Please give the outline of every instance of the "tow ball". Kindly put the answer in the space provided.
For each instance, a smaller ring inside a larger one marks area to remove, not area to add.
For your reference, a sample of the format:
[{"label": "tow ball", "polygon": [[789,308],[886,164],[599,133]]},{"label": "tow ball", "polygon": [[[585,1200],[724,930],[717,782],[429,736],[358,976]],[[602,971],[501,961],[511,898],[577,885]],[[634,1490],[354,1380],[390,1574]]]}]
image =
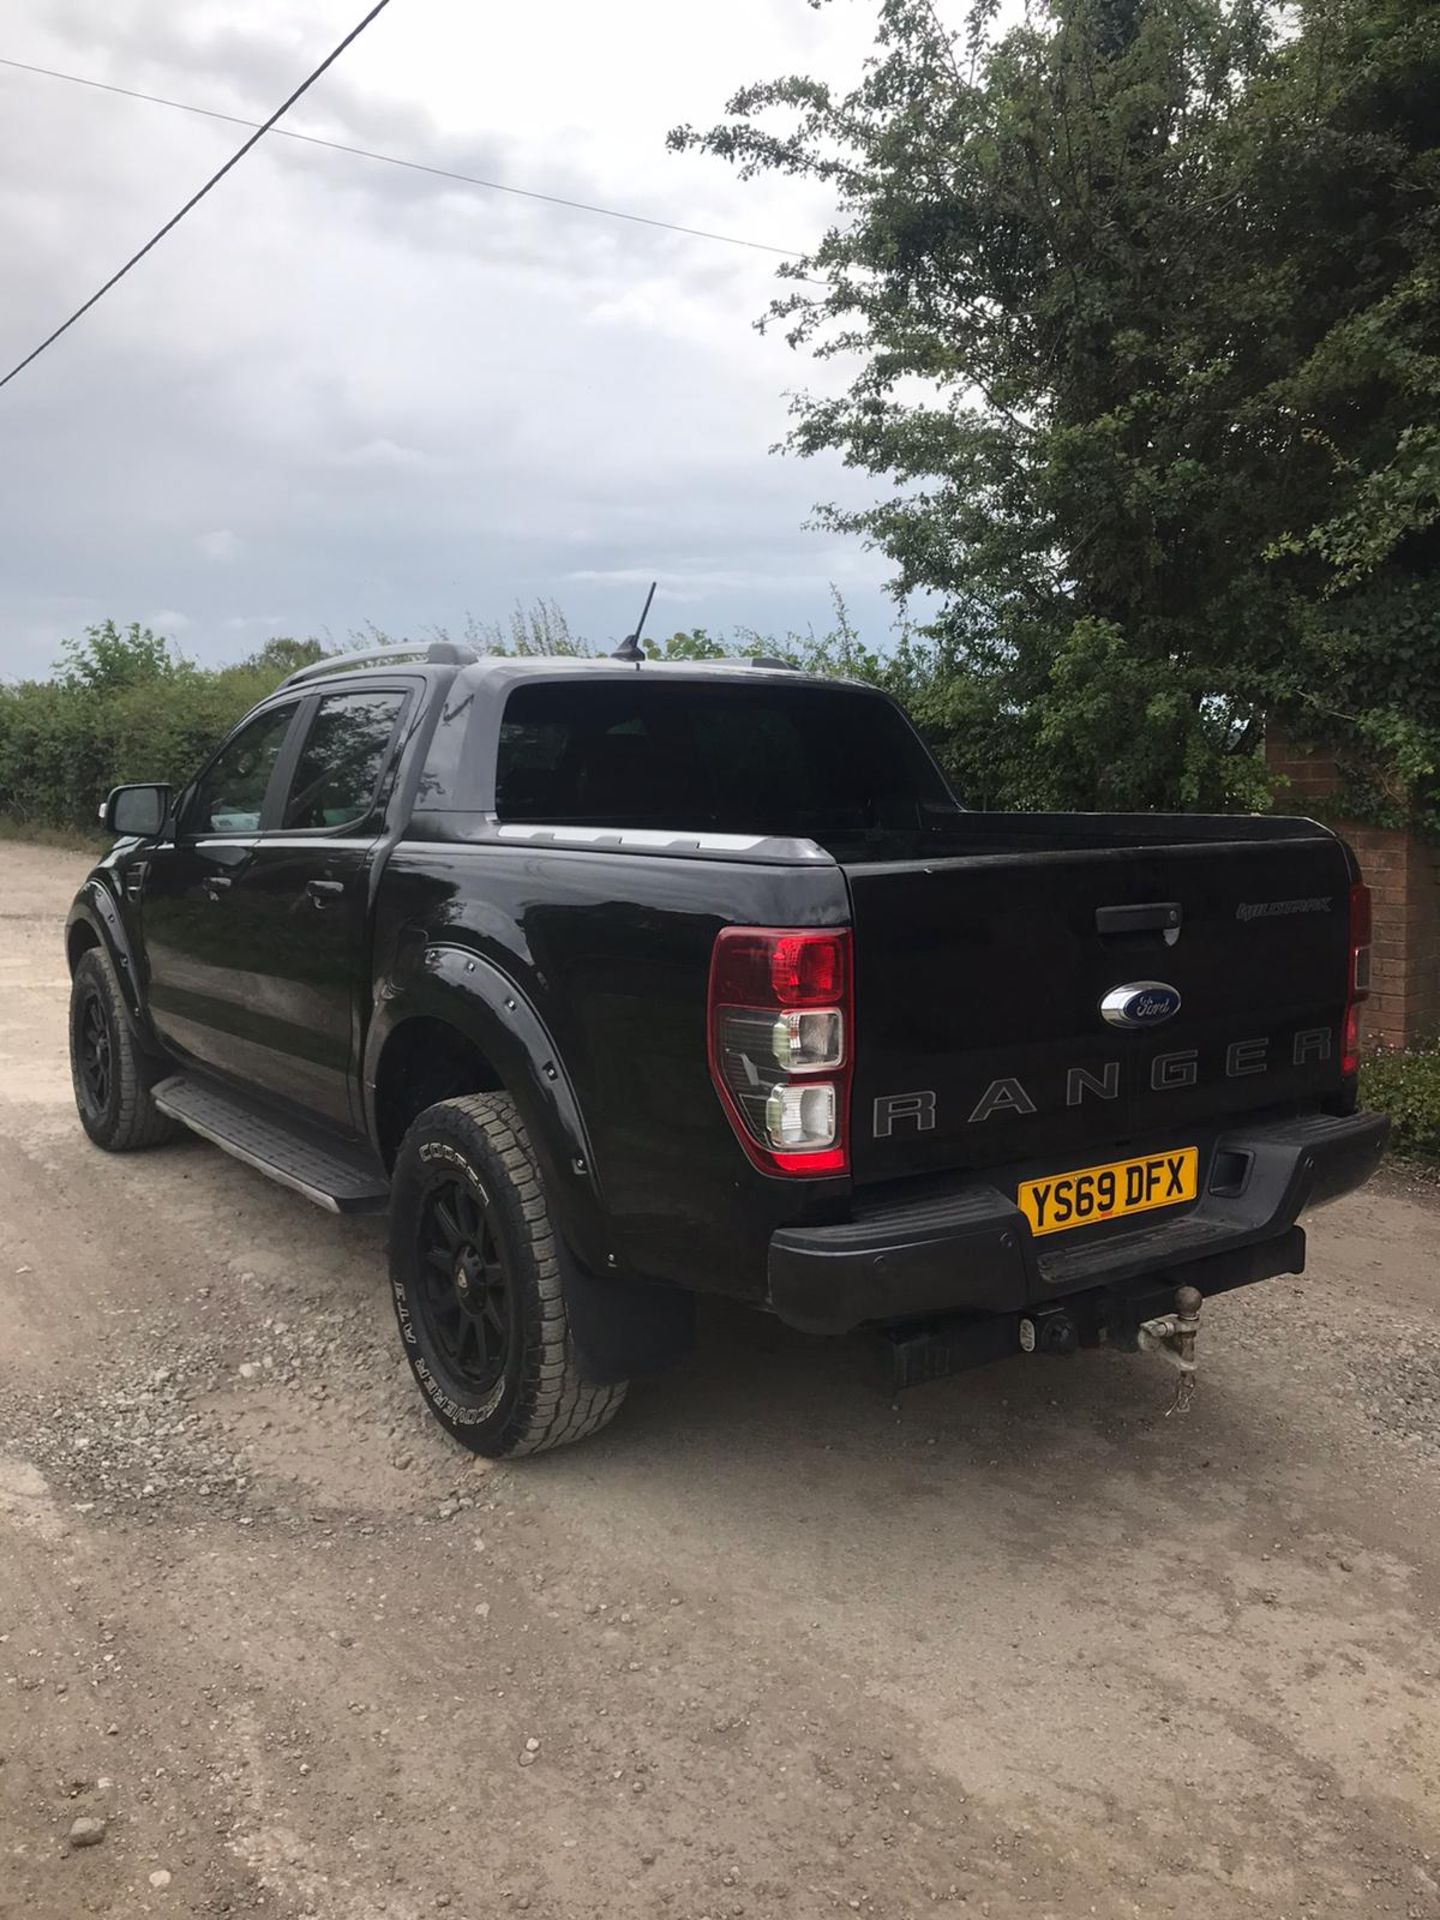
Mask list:
[{"label": "tow ball", "polygon": [[1177,1368],[1179,1373],[1174,1400],[1169,1412],[1188,1411],[1192,1404],[1197,1370],[1196,1347],[1203,1296],[1193,1286],[1182,1286],[1176,1290],[1174,1312],[1141,1323],[1138,1329],[1139,1350],[1157,1352]]}]

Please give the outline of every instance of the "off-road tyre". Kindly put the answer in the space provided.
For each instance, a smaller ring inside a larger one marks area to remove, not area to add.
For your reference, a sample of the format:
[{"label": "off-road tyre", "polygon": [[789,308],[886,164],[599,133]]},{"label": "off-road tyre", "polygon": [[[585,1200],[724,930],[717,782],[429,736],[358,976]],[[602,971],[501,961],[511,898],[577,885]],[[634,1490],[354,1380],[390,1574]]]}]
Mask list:
[{"label": "off-road tyre", "polygon": [[531,1454],[584,1439],[608,1423],[626,1398],[627,1382],[593,1387],[582,1379],[570,1331],[561,1264],[541,1176],[517,1108],[507,1094],[493,1093],[448,1099],[422,1111],[403,1139],[392,1178],[390,1253],[392,1291],[401,1340],[414,1376],[436,1419],[467,1448],[494,1459]]},{"label": "off-road tyre", "polygon": [[82,955],[73,974],[69,1018],[69,1040],[72,1083],[80,1120],[91,1141],[107,1151],[124,1152],[162,1144],[174,1137],[177,1124],[156,1107],[150,1090],[163,1071],[142,1052],[129,1021],[113,966],[104,950],[93,946]]}]

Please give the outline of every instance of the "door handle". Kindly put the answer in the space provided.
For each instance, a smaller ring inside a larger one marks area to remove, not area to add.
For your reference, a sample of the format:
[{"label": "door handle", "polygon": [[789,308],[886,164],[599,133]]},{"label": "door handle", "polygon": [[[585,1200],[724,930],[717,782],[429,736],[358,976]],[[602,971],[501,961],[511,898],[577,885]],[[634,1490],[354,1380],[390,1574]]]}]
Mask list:
[{"label": "door handle", "polygon": [[1161,932],[1169,945],[1178,939],[1183,917],[1181,904],[1175,900],[1127,905],[1103,906],[1097,909],[1095,915],[1096,930],[1103,936],[1151,932]]},{"label": "door handle", "polygon": [[224,892],[230,889],[233,884],[231,877],[219,875],[209,875],[202,881],[202,889],[211,900],[217,899]]},{"label": "door handle", "polygon": [[338,880],[326,879],[313,879],[307,883],[306,890],[308,897],[317,908],[324,908],[343,895],[345,888],[344,883]]}]

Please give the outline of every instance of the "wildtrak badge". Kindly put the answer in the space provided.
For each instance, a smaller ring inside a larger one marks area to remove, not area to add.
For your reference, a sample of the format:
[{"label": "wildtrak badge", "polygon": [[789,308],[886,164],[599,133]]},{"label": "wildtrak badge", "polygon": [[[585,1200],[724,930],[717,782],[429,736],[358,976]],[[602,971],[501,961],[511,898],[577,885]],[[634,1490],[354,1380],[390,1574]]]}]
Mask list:
[{"label": "wildtrak badge", "polygon": [[1257,919],[1285,917],[1302,914],[1327,913],[1332,910],[1333,896],[1315,896],[1294,899],[1263,902],[1242,902],[1237,905],[1235,918],[1246,923]]}]

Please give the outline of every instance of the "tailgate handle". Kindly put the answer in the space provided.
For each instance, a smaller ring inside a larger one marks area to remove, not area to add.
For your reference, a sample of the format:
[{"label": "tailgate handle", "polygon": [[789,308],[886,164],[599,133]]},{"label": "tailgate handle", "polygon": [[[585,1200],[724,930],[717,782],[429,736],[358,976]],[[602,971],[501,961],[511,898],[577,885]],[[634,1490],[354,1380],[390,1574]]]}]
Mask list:
[{"label": "tailgate handle", "polygon": [[1099,907],[1096,911],[1096,929],[1102,935],[1119,935],[1152,932],[1162,932],[1167,944],[1174,944],[1179,938],[1182,920],[1182,908],[1177,901]]}]

